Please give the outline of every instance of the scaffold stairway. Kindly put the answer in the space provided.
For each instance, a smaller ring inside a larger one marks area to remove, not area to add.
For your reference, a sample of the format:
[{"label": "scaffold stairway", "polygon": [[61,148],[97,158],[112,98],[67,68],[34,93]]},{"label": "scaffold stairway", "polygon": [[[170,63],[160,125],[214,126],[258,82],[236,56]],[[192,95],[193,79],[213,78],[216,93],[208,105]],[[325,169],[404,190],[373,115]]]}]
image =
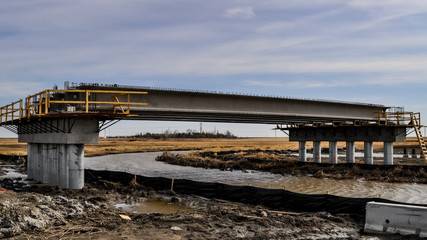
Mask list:
[{"label": "scaffold stairway", "polygon": [[417,115],[412,113],[411,116],[411,120],[412,126],[413,126],[416,133],[417,137],[420,147],[422,156],[425,162],[426,161],[427,163],[427,150],[425,142],[421,132],[421,126],[419,117],[417,117]]}]

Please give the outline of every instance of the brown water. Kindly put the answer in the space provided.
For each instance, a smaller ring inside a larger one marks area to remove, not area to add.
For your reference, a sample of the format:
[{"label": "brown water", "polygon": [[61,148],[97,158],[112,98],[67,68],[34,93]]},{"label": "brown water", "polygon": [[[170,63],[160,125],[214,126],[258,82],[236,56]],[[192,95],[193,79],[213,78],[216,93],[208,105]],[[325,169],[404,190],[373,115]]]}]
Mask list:
[{"label": "brown water", "polygon": [[133,213],[147,213],[145,214],[154,213],[162,213],[166,214],[175,213],[181,211],[187,211],[191,210],[191,208],[179,205],[180,204],[169,203],[155,199],[148,199],[147,201],[141,202],[134,204],[128,204],[124,203],[116,204],[116,208],[122,209],[128,212]]},{"label": "brown water", "polygon": [[349,197],[380,197],[396,201],[412,203],[427,204],[427,185],[423,184],[395,183],[389,183],[359,180],[338,180],[323,178],[315,178],[307,176],[300,177],[280,175],[254,171],[243,172],[241,171],[222,171],[215,169],[208,169],[178,166],[155,161],[155,157],[162,154],[161,152],[151,152],[147,153],[139,153],[112,155],[90,158],[86,158],[85,166],[89,169],[122,171],[150,177],[157,177],[161,176],[169,178],[182,179],[188,179],[197,181],[212,182],[218,182],[235,185],[247,185],[259,187],[279,189],[286,189],[295,192],[313,194],[323,194],[328,193],[334,195]]}]

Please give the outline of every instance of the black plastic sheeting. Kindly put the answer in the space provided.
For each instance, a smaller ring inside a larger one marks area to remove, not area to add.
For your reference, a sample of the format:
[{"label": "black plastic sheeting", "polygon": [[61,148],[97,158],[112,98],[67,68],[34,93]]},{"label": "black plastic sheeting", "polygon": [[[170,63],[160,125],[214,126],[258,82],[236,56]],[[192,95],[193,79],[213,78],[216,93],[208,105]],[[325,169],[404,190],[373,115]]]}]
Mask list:
[{"label": "black plastic sheeting", "polygon": [[[219,183],[200,182],[196,181],[181,179],[173,179],[173,192],[181,194],[196,195],[208,198],[214,198],[255,205],[262,205],[271,209],[292,211],[311,212],[318,212],[325,211],[331,213],[365,214],[366,203],[370,201],[427,207],[427,205],[408,204],[380,198],[355,198],[343,197],[325,194],[302,194],[280,189],[269,189],[247,186],[236,186]],[[128,186],[135,177],[135,175],[127,173],[120,172],[106,171],[85,170],[85,178],[87,182],[101,179],[115,182],[119,182]],[[146,177],[136,175],[137,182],[143,186],[159,190],[171,190],[172,179],[157,177]]]}]

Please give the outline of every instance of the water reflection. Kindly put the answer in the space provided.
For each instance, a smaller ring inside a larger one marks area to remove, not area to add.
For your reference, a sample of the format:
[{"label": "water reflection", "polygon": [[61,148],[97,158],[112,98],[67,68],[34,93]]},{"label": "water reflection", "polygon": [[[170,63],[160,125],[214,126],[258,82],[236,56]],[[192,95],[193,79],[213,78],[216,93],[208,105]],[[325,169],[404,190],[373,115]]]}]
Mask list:
[{"label": "water reflection", "polygon": [[111,155],[97,157],[87,158],[85,164],[86,168],[97,170],[103,170],[124,171],[129,173],[152,177],[157,177],[161,176],[169,178],[186,179],[208,182],[218,182],[237,185],[247,185],[267,188],[286,189],[294,192],[315,194],[320,193],[330,193],[328,194],[350,197],[379,197],[404,202],[427,204],[427,185],[421,184],[389,183],[377,182],[358,180],[344,180],[322,179],[310,177],[303,177],[285,176],[274,174],[252,171],[245,172],[239,171],[222,171],[214,169],[206,169],[171,165],[161,162],[155,161],[155,157],[162,154],[161,152],[152,152],[148,153],[138,153]]},{"label": "water reflection", "polygon": [[124,203],[116,204],[115,207],[131,213],[147,213],[145,214],[154,213],[165,213],[163,214],[175,213],[181,211],[187,211],[191,210],[191,208],[179,205],[180,204],[169,203],[155,199],[148,199],[147,201],[141,202],[134,204],[128,204]]}]

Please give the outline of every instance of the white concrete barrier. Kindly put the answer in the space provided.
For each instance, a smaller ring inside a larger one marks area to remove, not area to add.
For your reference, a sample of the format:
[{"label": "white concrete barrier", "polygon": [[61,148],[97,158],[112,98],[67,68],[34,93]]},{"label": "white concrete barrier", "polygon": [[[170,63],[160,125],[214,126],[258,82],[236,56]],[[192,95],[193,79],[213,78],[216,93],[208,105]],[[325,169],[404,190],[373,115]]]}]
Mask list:
[{"label": "white concrete barrier", "polygon": [[368,202],[366,208],[365,232],[372,233],[388,233],[406,235],[416,235],[422,237],[427,237],[427,207],[423,207],[404,205],[373,202]]}]

